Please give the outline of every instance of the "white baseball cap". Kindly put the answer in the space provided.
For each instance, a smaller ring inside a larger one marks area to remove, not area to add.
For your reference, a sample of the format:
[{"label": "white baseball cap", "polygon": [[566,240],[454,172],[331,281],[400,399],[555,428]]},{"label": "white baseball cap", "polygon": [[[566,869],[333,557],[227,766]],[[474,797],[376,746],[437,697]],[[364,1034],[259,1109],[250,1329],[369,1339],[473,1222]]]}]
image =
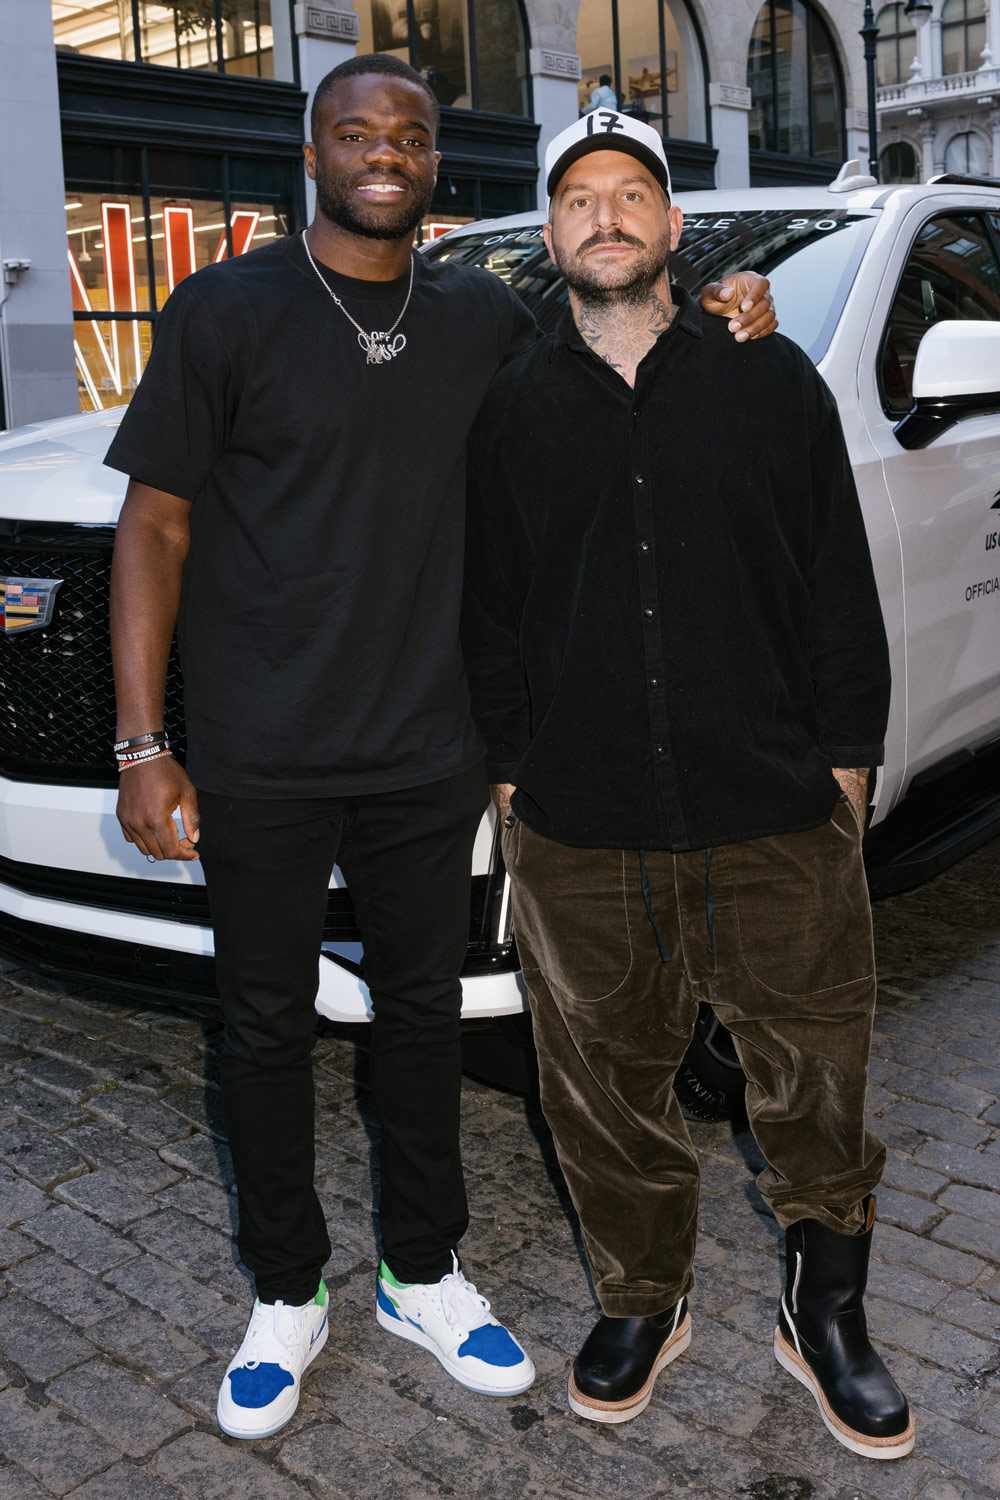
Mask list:
[{"label": "white baseball cap", "polygon": [[546,190],[550,198],[559,181],[569,166],[583,156],[595,150],[617,150],[630,155],[639,161],[650,171],[670,199],[671,193],[671,178],[661,136],[655,129],[630,116],[611,109],[591,110],[560,133],[549,143],[545,157]]}]

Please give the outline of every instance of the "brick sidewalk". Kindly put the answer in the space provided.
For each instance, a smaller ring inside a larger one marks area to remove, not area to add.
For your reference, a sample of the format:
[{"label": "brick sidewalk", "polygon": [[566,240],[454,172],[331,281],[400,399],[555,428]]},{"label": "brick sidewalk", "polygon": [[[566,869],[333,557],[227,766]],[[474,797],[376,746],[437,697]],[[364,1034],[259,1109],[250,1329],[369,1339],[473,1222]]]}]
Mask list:
[{"label": "brick sidewalk", "polygon": [[335,1247],[328,1269],[333,1331],[293,1423],[274,1439],[250,1446],[218,1437],[213,1418],[217,1382],[244,1328],[251,1292],[233,1257],[229,1157],[221,1134],[216,1076],[217,1025],[209,1013],[172,1014],[79,988],[69,993],[24,970],[0,980],[0,1500],[72,1494],[80,1500],[298,1500],[310,1496],[411,1500],[474,1493],[494,1499],[673,1495],[699,1500],[995,1500],[1000,1487],[1000,844],[994,844],[921,892],[880,905],[876,914],[882,994],[873,1061],[872,1112],[891,1149],[871,1279],[869,1319],[918,1415],[918,1449],[910,1460],[882,1465],[853,1458],[824,1433],[809,1397],[774,1364],[769,1347],[780,1280],[777,1231],[753,1188],[754,1143],[722,1126],[693,1126],[704,1177],[692,1351],[661,1379],[648,1413],[629,1427],[600,1429],[572,1417],[565,1403],[566,1367],[595,1315],[542,1125],[515,1099],[467,1084],[463,1136],[473,1221],[464,1251],[467,1269],[529,1345],[540,1371],[537,1386],[514,1401],[492,1401],[458,1389],[429,1357],[380,1333],[373,1320],[373,1229],[363,1059],[350,1042],[326,1039],[317,1047],[320,1187]]}]

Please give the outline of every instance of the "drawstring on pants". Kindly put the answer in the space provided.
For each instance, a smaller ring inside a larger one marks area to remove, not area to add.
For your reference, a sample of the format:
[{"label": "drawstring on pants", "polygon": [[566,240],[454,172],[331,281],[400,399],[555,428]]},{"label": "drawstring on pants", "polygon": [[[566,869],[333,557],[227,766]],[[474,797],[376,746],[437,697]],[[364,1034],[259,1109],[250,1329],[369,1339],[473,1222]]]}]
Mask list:
[{"label": "drawstring on pants", "polygon": [[715,954],[715,898],[711,878],[711,873],[713,850],[709,847],[705,852],[705,901],[707,940],[710,953],[714,960]]},{"label": "drawstring on pants", "polygon": [[653,909],[651,888],[646,860],[645,851],[640,849],[639,854],[641,886],[646,913],[654,934],[661,963],[670,963],[671,955],[659,929]]}]

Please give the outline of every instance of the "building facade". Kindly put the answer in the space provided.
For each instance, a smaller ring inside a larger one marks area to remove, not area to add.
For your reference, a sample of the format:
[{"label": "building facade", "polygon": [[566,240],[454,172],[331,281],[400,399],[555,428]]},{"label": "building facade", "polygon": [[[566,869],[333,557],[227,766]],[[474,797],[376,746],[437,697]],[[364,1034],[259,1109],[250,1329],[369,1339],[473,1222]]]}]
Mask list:
[{"label": "building facade", "polygon": [[[428,79],[442,106],[442,164],[437,195],[423,232],[432,237],[458,222],[521,211],[545,199],[539,169],[548,140],[593,103],[612,99],[663,132],[678,188],[702,188],[829,181],[847,156],[867,157],[861,0],[486,0],[0,0],[0,115],[10,147],[0,158],[0,424],[13,426],[78,409],[103,409],[127,400],[144,366],[160,309],[174,286],[195,269],[304,227],[312,208],[301,156],[311,93],[327,70],[360,51],[387,51],[412,62]],[[934,13],[918,25],[895,3],[879,12],[880,160],[886,180],[912,180],[942,170],[992,171],[1000,167],[1000,107],[989,92],[997,76],[988,44],[1000,0],[933,0]]]},{"label": "building facade", "polygon": [[879,13],[878,99],[880,166],[883,180],[919,182],[942,172],[1000,177],[1000,68],[994,64],[993,38],[1000,48],[1000,0],[933,0],[921,14],[907,16],[903,4],[885,5]]}]

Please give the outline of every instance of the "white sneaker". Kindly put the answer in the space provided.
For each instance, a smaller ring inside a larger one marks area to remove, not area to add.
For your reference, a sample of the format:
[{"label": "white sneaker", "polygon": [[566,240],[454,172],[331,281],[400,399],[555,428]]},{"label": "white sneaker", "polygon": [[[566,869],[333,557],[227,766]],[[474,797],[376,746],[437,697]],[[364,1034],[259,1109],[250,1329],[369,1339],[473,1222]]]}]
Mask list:
[{"label": "white sneaker", "polygon": [[268,1305],[256,1300],[242,1344],[228,1366],[219,1391],[216,1416],[224,1434],[238,1438],[262,1438],[274,1434],[289,1421],[299,1404],[301,1376],[323,1348],[328,1338],[328,1293],[321,1279],[315,1299],[301,1306],[288,1306],[280,1301]]},{"label": "white sneaker", "polygon": [[453,1271],[434,1284],[400,1284],[383,1260],[379,1267],[376,1291],[376,1320],[383,1329],[429,1350],[459,1383],[480,1393],[505,1397],[526,1391],[536,1379],[533,1363],[520,1345],[491,1313],[490,1304],[462,1274],[453,1253]]}]

